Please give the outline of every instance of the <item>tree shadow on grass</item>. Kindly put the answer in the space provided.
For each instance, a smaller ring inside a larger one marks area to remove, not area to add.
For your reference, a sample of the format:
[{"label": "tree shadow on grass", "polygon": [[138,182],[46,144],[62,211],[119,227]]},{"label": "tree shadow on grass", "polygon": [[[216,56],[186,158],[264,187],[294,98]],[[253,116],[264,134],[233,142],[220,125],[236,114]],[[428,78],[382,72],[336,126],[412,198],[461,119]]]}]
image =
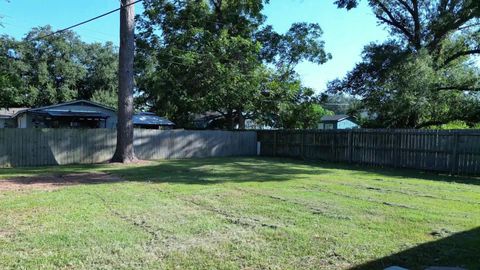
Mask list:
[{"label": "tree shadow on grass", "polygon": [[480,227],[468,231],[460,232],[438,240],[422,244],[412,248],[396,253],[392,255],[371,261],[364,264],[352,267],[350,270],[368,270],[383,269],[387,267],[395,265],[411,269],[424,269],[430,266],[440,266],[461,267],[472,270],[475,269],[480,269]]},{"label": "tree shadow on grass", "polygon": [[126,167],[121,169],[107,170],[110,173],[116,174],[127,180],[134,181],[145,181],[159,183],[167,182],[172,183],[198,184],[207,185],[212,184],[254,182],[265,182],[286,181],[298,179],[304,175],[314,175],[328,173],[328,170],[303,168],[296,166],[290,162],[279,162],[279,160],[250,158],[205,158],[201,159],[172,160],[149,166],[135,167]]},{"label": "tree shadow on grass", "polygon": [[[289,160],[281,161],[281,160],[257,158],[199,158],[195,159],[172,160],[142,164],[123,165],[117,164],[77,165],[65,166],[4,169],[0,169],[0,179],[21,179],[15,183],[32,182],[36,178],[40,178],[45,175],[53,175],[59,177],[66,176],[70,174],[78,174],[94,172],[99,172],[117,175],[121,177],[122,181],[145,182],[163,183],[167,182],[172,183],[199,184],[207,185],[212,184],[249,182],[264,182],[285,181],[298,179],[304,175],[308,175],[328,173],[328,170],[296,166]],[[89,184],[89,181],[76,181],[82,184]],[[92,181],[91,184],[105,183],[107,182]],[[47,177],[42,179],[43,183],[48,179],[55,179]],[[18,178],[19,175],[23,177]]]},{"label": "tree shadow on grass", "polygon": [[0,179],[6,179],[20,175],[27,176],[35,176],[49,174],[59,175],[75,173],[88,173],[94,171],[110,173],[122,176],[125,181],[169,182],[195,184],[214,184],[230,182],[253,182],[286,181],[303,177],[302,175],[316,175],[330,173],[334,173],[334,170],[341,170],[354,171],[350,176],[354,177],[359,174],[369,176],[373,179],[383,180],[382,177],[390,177],[402,179],[414,178],[425,180],[458,183],[473,185],[480,185],[480,177],[454,176],[408,169],[398,169],[374,167],[370,167],[363,165],[333,163],[317,161],[310,161],[286,158],[224,157],[220,158],[204,158],[172,160],[133,165],[114,165],[108,164],[86,165],[73,165],[65,166],[0,169]]},{"label": "tree shadow on grass", "polygon": [[[292,160],[291,163],[301,163],[307,165],[316,166],[326,170],[347,170],[354,171],[361,174],[369,175],[374,174],[385,177],[401,178],[412,178],[424,180],[445,182],[466,184],[473,185],[480,185],[480,176],[467,176],[451,175],[444,173],[414,169],[402,168],[395,168],[372,166],[360,164],[355,164],[337,163],[320,161],[306,160]],[[272,158],[281,161],[289,158]],[[378,180],[384,180],[379,178]]]},{"label": "tree shadow on grass", "polygon": [[3,179],[9,179],[13,177],[22,177],[54,175],[60,175],[76,173],[87,173],[93,171],[100,170],[98,169],[105,165],[99,164],[76,164],[72,165],[58,165],[50,166],[28,167],[2,168],[0,168],[0,181]]}]

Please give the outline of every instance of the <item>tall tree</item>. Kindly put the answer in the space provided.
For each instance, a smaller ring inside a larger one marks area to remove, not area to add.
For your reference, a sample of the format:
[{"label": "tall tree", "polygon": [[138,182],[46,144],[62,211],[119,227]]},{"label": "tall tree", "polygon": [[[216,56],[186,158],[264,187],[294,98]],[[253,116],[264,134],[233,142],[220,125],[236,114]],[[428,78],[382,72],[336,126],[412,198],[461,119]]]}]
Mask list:
[{"label": "tall tree", "polygon": [[0,94],[2,101],[1,107],[24,106],[43,106],[78,99],[95,100],[111,106],[116,107],[117,99],[116,95],[118,82],[118,52],[112,43],[101,44],[97,43],[89,44],[82,42],[74,32],[67,31],[53,35],[50,26],[33,28],[23,40],[16,40],[7,36],[0,36],[0,77],[2,77],[2,90]]},{"label": "tall tree", "polygon": [[117,143],[115,152],[112,161],[115,162],[129,163],[137,160],[134,151],[133,139],[134,134],[133,119],[133,113],[134,107],[133,100],[134,76],[133,72],[135,44],[134,37],[135,22],[134,5],[134,0],[122,0],[120,14],[120,40],[119,63],[119,82],[118,105]]},{"label": "tall tree", "polygon": [[[318,25],[302,23],[296,24],[284,35],[274,32],[271,26],[262,27],[265,20],[262,10],[266,1],[260,0],[210,0],[190,1],[144,0],[145,10],[139,24],[139,34],[137,40],[137,68],[139,72],[137,80],[142,99],[155,110],[175,120],[178,125],[186,126],[192,114],[214,111],[222,115],[225,120],[226,128],[231,129],[235,126],[243,128],[246,119],[258,116],[256,105],[260,99],[264,99],[262,92],[272,78],[287,81],[295,76],[294,69],[295,65],[304,60],[320,63],[327,61],[330,57],[324,50],[323,43],[320,39],[322,32]],[[283,76],[270,76],[278,70]]]},{"label": "tall tree", "polygon": [[85,77],[85,70],[80,59],[84,59],[85,53],[84,48],[84,44],[76,34],[72,32],[64,32],[60,34],[52,35],[52,30],[50,26],[33,28],[27,35],[23,43],[23,49],[18,52],[21,59],[29,67],[24,74],[24,80],[28,83],[28,87],[32,97],[34,96],[32,105],[37,106],[46,105],[73,100],[77,95],[77,83]]},{"label": "tall tree", "polygon": [[110,42],[103,45],[98,43],[88,44],[85,49],[86,55],[84,66],[86,69],[86,75],[84,80],[82,80],[79,89],[78,98],[83,99],[91,100],[111,107],[116,108],[118,104],[118,49]]},{"label": "tall tree", "polygon": [[27,101],[28,97],[27,93],[22,92],[22,72],[19,72],[26,68],[23,62],[19,61],[17,52],[20,46],[14,39],[7,36],[0,36],[0,108],[19,106],[23,106]]},{"label": "tall tree", "polygon": [[[480,24],[480,6],[479,1],[474,0],[368,0],[368,3],[373,10],[380,24],[386,26],[389,30],[392,36],[398,40],[412,51],[419,51],[424,48],[442,60],[438,65],[445,65],[457,59],[470,55],[480,54],[480,38],[479,34]],[[335,3],[341,8],[350,9],[356,7],[360,0],[337,0]],[[460,34],[456,36],[451,35],[455,33]]]},{"label": "tall tree", "polygon": [[[480,74],[478,66],[472,57],[480,54],[480,8],[477,0],[437,0],[433,1],[417,0],[369,0],[368,2],[380,24],[386,26],[392,37],[382,44],[370,44],[364,48],[363,59],[344,79],[331,82],[329,86],[330,92],[340,92],[355,95],[364,99],[358,109],[369,112],[376,120],[370,121],[373,126],[386,127],[419,128],[434,124],[440,124],[455,120],[464,120],[472,123],[480,120],[471,113],[459,112],[457,104],[473,104],[467,108],[474,108],[479,101],[474,92],[480,90]],[[359,3],[355,0],[339,0],[335,3],[341,8],[352,9]]]}]

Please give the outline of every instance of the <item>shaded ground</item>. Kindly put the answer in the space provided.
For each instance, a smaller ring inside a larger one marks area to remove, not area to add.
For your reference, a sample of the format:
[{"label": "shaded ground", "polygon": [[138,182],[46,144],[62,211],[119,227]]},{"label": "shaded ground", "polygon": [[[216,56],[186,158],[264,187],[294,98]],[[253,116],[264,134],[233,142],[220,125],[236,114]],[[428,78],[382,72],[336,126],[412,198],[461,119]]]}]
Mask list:
[{"label": "shaded ground", "polygon": [[0,269],[70,268],[75,269],[360,269],[382,269],[391,265],[399,265],[412,269],[421,269],[431,265],[460,266],[469,269],[480,269],[480,179],[387,169],[363,169],[359,167],[282,159],[250,158],[224,158],[217,159],[175,160],[125,166],[107,164],[92,166],[70,166],[0,170],[0,186],[17,187],[0,190]]},{"label": "shaded ground", "polygon": [[53,190],[67,186],[83,184],[95,184],[116,182],[122,180],[120,177],[105,173],[98,172],[96,173],[76,173],[66,174],[48,175],[26,176],[22,176],[5,179],[0,181],[0,191],[8,191],[37,190]]}]

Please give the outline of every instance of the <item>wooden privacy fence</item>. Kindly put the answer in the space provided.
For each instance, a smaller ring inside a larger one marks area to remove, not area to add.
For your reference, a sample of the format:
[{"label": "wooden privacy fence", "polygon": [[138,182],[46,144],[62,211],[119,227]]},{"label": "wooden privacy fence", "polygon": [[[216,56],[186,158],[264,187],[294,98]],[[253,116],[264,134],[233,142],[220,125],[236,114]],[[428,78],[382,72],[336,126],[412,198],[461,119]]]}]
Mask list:
[{"label": "wooden privacy fence", "polygon": [[323,160],[327,161],[355,163],[373,165],[447,172],[454,174],[475,174],[480,175],[480,131],[459,130],[451,131],[425,130],[333,130],[311,131],[259,131],[257,135],[261,146],[260,154],[264,156],[276,156]]},{"label": "wooden privacy fence", "polygon": [[[84,164],[106,162],[112,157],[116,144],[116,131],[112,129],[0,129],[0,167],[38,166],[64,164]],[[134,141],[135,151],[138,157],[145,160],[164,159],[174,159],[198,157],[245,156],[255,155],[257,142],[256,132],[204,131],[160,130],[137,129],[134,133]]]}]

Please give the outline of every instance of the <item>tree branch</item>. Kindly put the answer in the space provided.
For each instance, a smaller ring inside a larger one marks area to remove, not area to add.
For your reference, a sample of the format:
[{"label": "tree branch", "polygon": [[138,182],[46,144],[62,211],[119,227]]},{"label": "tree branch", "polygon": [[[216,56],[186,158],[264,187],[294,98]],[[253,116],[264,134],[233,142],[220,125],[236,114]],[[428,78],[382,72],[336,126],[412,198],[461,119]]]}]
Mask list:
[{"label": "tree branch", "polygon": [[480,91],[480,87],[470,86],[440,86],[442,87],[437,87],[436,90],[446,90],[463,91]]},{"label": "tree branch", "polygon": [[471,27],[473,27],[480,26],[480,22],[476,23],[473,23],[469,25],[463,26],[458,28],[458,30],[462,30],[467,29]]},{"label": "tree branch", "polygon": [[224,117],[227,117],[227,113],[225,113],[219,110],[214,110],[219,113]]},{"label": "tree branch", "polygon": [[387,15],[388,19],[384,17],[379,14],[376,15],[377,18],[384,22],[393,26],[399,30],[412,42],[414,42],[414,35],[407,30],[407,28],[399,22],[388,8],[379,0],[375,0],[375,1],[381,10]]},{"label": "tree branch", "polygon": [[[415,9],[409,6],[407,2],[403,0],[397,0],[399,3],[403,5],[412,16],[414,16],[415,11],[413,10]],[[411,1],[413,2],[415,8],[415,5],[417,1],[415,0]]]},{"label": "tree branch", "polygon": [[437,24],[438,23],[443,20],[451,21],[442,23],[443,27],[440,28],[441,30],[437,32],[433,32],[433,38],[428,46],[431,50],[435,50],[440,42],[444,39],[443,38],[453,31],[460,29],[463,25],[470,21],[475,16],[473,12],[471,12],[462,16],[458,15],[458,11],[456,15],[459,17],[456,21],[452,21],[449,19],[452,15],[453,10],[451,12],[452,6],[448,10],[447,11],[446,7],[441,7],[446,9],[439,12],[440,16],[437,20]]},{"label": "tree branch", "polygon": [[458,52],[448,58],[447,59],[444,64],[445,65],[449,64],[449,63],[458,58],[462,56],[476,54],[480,54],[480,48],[478,49],[476,49],[464,51]]},{"label": "tree branch", "polygon": [[413,8],[411,12],[413,20],[414,20],[414,33],[415,45],[417,50],[420,49],[422,44],[421,35],[422,26],[420,22],[420,15],[418,3],[418,0],[412,0],[413,6]]}]

